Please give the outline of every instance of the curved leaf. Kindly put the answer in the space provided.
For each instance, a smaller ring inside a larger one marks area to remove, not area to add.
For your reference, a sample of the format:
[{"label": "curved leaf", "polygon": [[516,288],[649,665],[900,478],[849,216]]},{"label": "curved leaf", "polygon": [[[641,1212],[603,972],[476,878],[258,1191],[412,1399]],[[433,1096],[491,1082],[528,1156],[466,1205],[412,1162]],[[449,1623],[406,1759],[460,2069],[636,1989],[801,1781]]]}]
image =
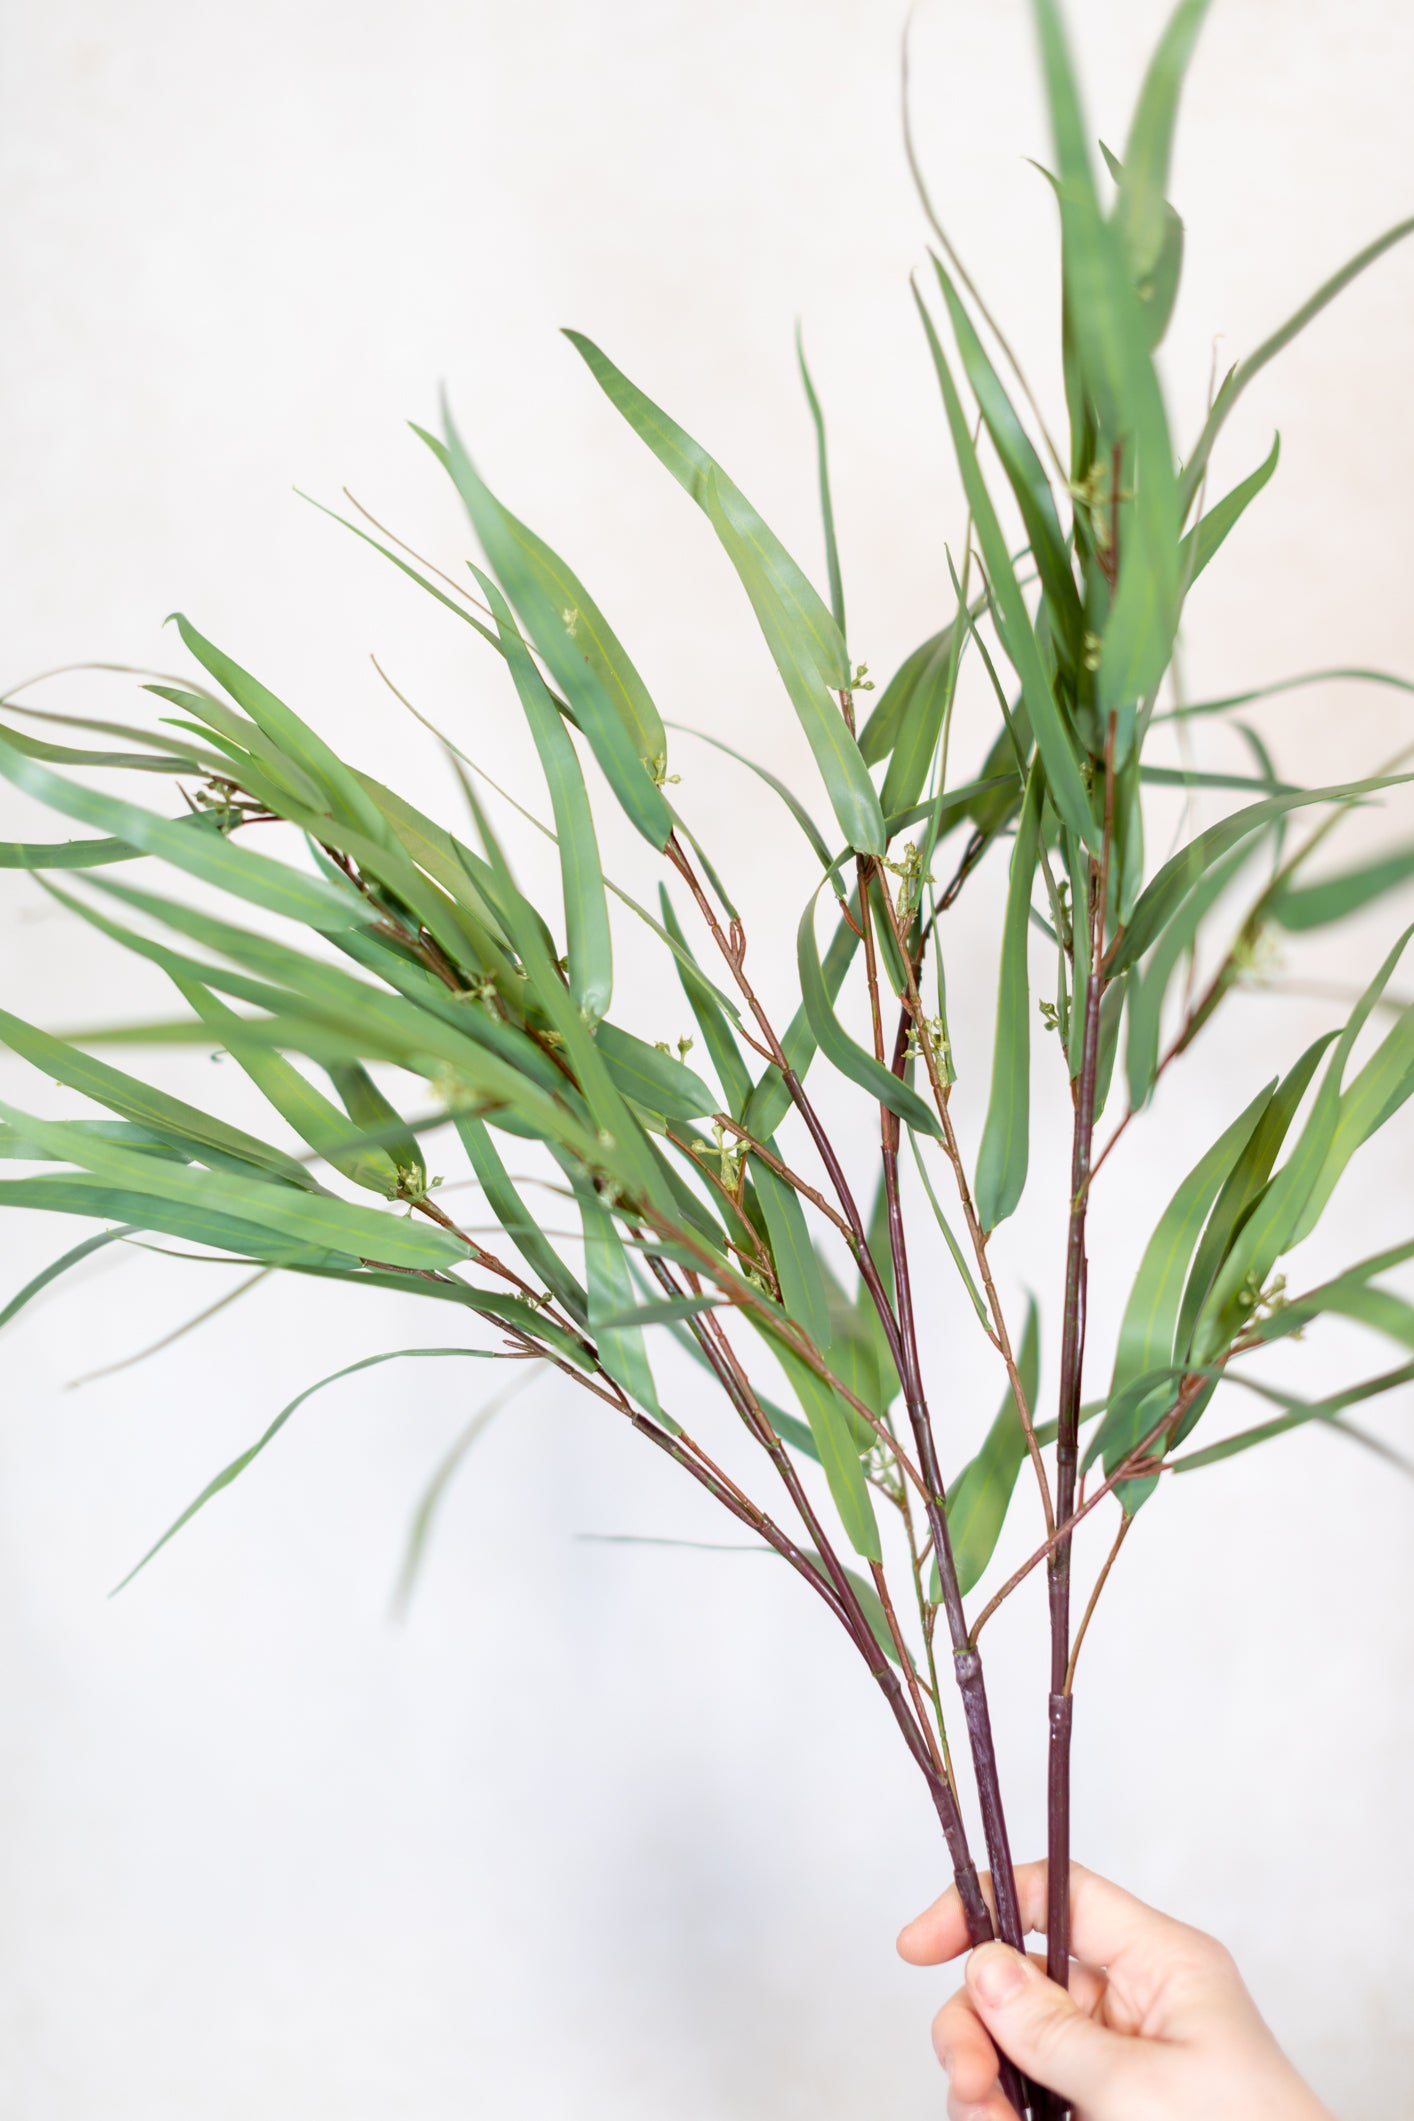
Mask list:
[{"label": "curved leaf", "polygon": [[1184,470],[1179,487],[1179,506],[1185,517],[1199,489],[1213,444],[1236,400],[1256,374],[1290,342],[1348,284],[1389,249],[1414,232],[1414,215],[1399,222],[1370,243],[1328,280],[1252,353],[1230,370],[1218,392]]},{"label": "curved leaf", "polygon": [[327,1195],[301,1192],[276,1182],[214,1169],[198,1170],[117,1147],[64,1122],[44,1121],[0,1102],[0,1115],[57,1157],[104,1182],[134,1194],[165,1199],[246,1222],[301,1245],[423,1269],[444,1269],[469,1262],[466,1245],[439,1229],[421,1226],[395,1214],[377,1212]]},{"label": "curved leaf", "polygon": [[1292,811],[1318,803],[1348,801],[1412,779],[1412,775],[1386,775],[1314,790],[1286,793],[1249,805],[1197,835],[1156,873],[1139,898],[1132,918],[1112,953],[1108,967],[1111,978],[1138,960],[1149,948],[1209,867],[1247,836]]},{"label": "curved leaf", "polygon": [[590,804],[573,742],[545,684],[526,649],[498,587],[480,569],[472,568],[496,620],[503,651],[532,735],[549,790],[559,849],[571,992],[588,1022],[595,1023],[607,1013],[612,991],[612,949],[604,882]]},{"label": "curved leaf", "polygon": [[584,1236],[589,1328],[595,1339],[600,1365],[653,1418],[675,1433],[676,1425],[665,1416],[660,1406],[640,1326],[613,1323],[636,1309],[624,1247],[612,1215],[588,1185],[575,1186]]},{"label": "curved leaf", "polygon": [[1115,215],[1136,280],[1142,286],[1156,273],[1165,245],[1168,176],[1179,94],[1210,0],[1180,0],[1172,12],[1146,73],[1126,144]]},{"label": "curved leaf", "polygon": [[117,1241],[127,1233],[122,1228],[98,1233],[82,1240],[33,1276],[0,1310],[0,1329],[7,1325],[34,1298],[47,1286],[92,1253]]},{"label": "curved leaf", "polygon": [[774,1342],[776,1355],[804,1411],[839,1519],[855,1552],[870,1562],[882,1561],[882,1550],[872,1502],[861,1464],[858,1443],[844,1407],[837,1394],[804,1363]]},{"label": "curved leaf", "polygon": [[356,1373],[394,1360],[456,1357],[489,1360],[506,1359],[494,1351],[459,1348],[410,1348],[382,1352],[349,1364],[305,1389],[285,1406],[257,1441],[215,1476],[109,1595],[120,1593],[213,1497],[232,1484],[266,1447],[303,1403],[326,1387]]},{"label": "curved leaf", "polygon": [[995,622],[1006,654],[1021,682],[1023,699],[1045,766],[1054,804],[1066,824],[1098,854],[1100,838],[1072,741],[1054,698],[1038,642],[1012,566],[1002,530],[984,480],[964,410],[930,316],[915,287],[915,299],[931,351],[970,510],[990,582]]},{"label": "curved leaf", "polygon": [[21,754],[0,737],[0,772],[22,789],[63,814],[108,831],[144,853],[155,855],[188,873],[274,913],[331,934],[352,925],[363,916],[358,903],[309,876],[214,833],[192,831],[184,820],[169,820],[127,802],[69,781]]},{"label": "curved leaf", "polygon": [[706,474],[702,503],[748,593],[766,641],[816,761],[838,823],[850,846],[863,853],[882,855],[886,844],[880,800],[840,707],[820,673],[818,642],[808,606],[803,608],[794,594],[794,581],[773,567],[773,547],[760,536],[760,521],[711,467]]},{"label": "curved leaf", "polygon": [[638,1105],[665,1118],[688,1120],[716,1112],[718,1104],[711,1090],[695,1072],[680,1061],[609,1023],[600,1025],[595,1044],[618,1088]]},{"label": "curved leaf", "polygon": [[936,255],[933,260],[952,323],[963,367],[1019,509],[1038,570],[1050,620],[1051,635],[1068,667],[1073,670],[1080,661],[1083,646],[1084,618],[1052,490],[1042,462],[1013,407],[946,270]]},{"label": "curved leaf", "polygon": [[[1169,663],[1178,616],[1180,511],[1167,418],[1150,348],[1150,334],[1119,235],[1101,216],[1087,144],[1089,138],[1056,0],[1033,0],[1058,163],[1066,314],[1084,390],[1100,422],[1099,452],[1122,487],[1113,504],[1120,561],[1118,587],[1102,635],[1096,690],[1101,715],[1150,697]],[[1166,72],[1152,73],[1153,90],[1135,118],[1140,169],[1130,181],[1144,203],[1145,231],[1154,170],[1166,164],[1163,115],[1168,99]],[[1068,825],[1080,829],[1068,810],[1056,802]],[[1081,835],[1095,848],[1094,830]],[[1121,453],[1120,465],[1109,464],[1115,450]]]},{"label": "curved leaf", "polygon": [[806,361],[801,330],[797,323],[796,344],[799,368],[816,436],[821,510],[830,592],[831,613],[842,642],[846,637],[845,608],[829,476],[826,434],[823,416]]},{"label": "curved leaf", "polygon": [[[1027,1440],[1014,1395],[1010,1388],[979,1452],[971,1459],[948,1489],[946,1515],[960,1591],[966,1596],[981,1578],[996,1548],[1018,1476],[1028,1456]],[[1033,1297],[1029,1304],[1016,1366],[1030,1411],[1036,1408],[1039,1382],[1039,1313]]]},{"label": "curved leaf", "polygon": [[635,827],[661,852],[672,832],[672,817],[655,778],[666,766],[666,738],[658,712],[631,661],[587,591],[556,553],[504,508],[476,472],[447,413],[445,446],[418,429],[451,474],[494,572],[565,695],[619,803]]},{"label": "curved leaf", "polygon": [[1207,566],[1247,508],[1270,480],[1278,464],[1280,453],[1279,432],[1265,461],[1203,515],[1197,525],[1185,535],[1180,548],[1180,573],[1190,587]]},{"label": "curved leaf", "polygon": [[813,895],[800,922],[797,937],[797,960],[805,1014],[815,1043],[828,1060],[844,1074],[913,1128],[933,1136],[940,1134],[939,1120],[919,1094],[849,1036],[837,1020],[813,931],[816,899]]},{"label": "curved leaf", "polygon": [[848,688],[852,674],[839,627],[799,567],[718,463],[659,407],[643,393],[584,335],[569,329],[565,334],[615,407],[689,495],[706,510],[709,487],[715,487],[721,509],[781,608],[791,615],[791,630],[809,667],[827,689]]},{"label": "curved leaf", "polygon": [[310,1191],[316,1184],[307,1170],[286,1153],[147,1084],[0,1009],[0,1042],[48,1076],[164,1139],[178,1144],[202,1162],[212,1157],[261,1170],[287,1184]]},{"label": "curved leaf", "polygon": [[[1189,1264],[1210,1209],[1268,1106],[1276,1086],[1274,1081],[1256,1096],[1185,1177],[1165,1209],[1142,1256],[1120,1328],[1110,1389],[1111,1409],[1087,1452],[1087,1464],[1102,1453],[1107,1473],[1120,1463],[1162,1412],[1162,1393],[1174,1385],[1160,1386],[1157,1392],[1134,1403],[1130,1389],[1151,1373],[1170,1369]],[[1125,1395],[1123,1410],[1114,1405]]]},{"label": "curved leaf", "polygon": [[1306,886],[1287,886],[1277,891],[1270,904],[1270,917],[1288,931],[1303,932],[1331,924],[1348,917],[1414,878],[1414,848],[1397,852]]}]

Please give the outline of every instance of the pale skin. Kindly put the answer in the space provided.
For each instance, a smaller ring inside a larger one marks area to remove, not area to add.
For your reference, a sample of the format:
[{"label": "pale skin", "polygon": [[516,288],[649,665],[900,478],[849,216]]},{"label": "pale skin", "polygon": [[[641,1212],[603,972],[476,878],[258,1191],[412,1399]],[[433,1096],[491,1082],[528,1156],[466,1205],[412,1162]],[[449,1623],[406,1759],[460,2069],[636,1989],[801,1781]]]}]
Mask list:
[{"label": "pale skin", "polygon": [[[933,2023],[934,2048],[950,2079],[948,2121],[1016,2121],[998,2082],[998,2050],[1003,2050],[1027,2075],[1073,2103],[1075,2121],[1333,2121],[1295,2071],[1257,2011],[1227,1950],[1212,1937],[1158,1912],[1092,1872],[1071,1867],[1072,1957],[1069,1994],[1045,1978],[1043,1955],[1023,1956],[997,1941],[970,1951],[963,1986],[940,2010]],[[956,1891],[952,1889],[903,1929],[897,1944],[902,1958],[918,1966],[944,1965],[969,1953],[968,1934]],[[1016,1875],[1022,1919],[1028,1934],[1044,1930],[1047,1909],[1046,1864],[1019,1866]]]}]

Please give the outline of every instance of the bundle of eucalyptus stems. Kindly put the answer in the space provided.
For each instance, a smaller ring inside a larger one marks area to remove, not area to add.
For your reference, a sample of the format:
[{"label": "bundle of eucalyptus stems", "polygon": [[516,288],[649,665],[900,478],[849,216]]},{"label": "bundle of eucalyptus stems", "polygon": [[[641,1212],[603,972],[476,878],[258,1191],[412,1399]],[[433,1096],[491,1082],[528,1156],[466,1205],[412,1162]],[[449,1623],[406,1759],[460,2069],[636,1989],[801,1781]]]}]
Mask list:
[{"label": "bundle of eucalyptus stems", "polygon": [[[184,617],[175,623],[203,678],[152,679],[165,713],[142,726],[5,702],[0,769],[15,786],[100,836],[0,849],[79,918],[167,975],[185,1006],[175,1019],[62,1038],[0,1011],[0,1040],[85,1105],[62,1120],[2,1105],[4,1154],[28,1168],[0,1182],[0,1202],[99,1225],[14,1297],[3,1318],[99,1248],[154,1232],[213,1257],[437,1305],[474,1343],[387,1351],[348,1366],[432,1353],[551,1367],[620,1418],[786,1563],[851,1641],[929,1792],[974,1938],[1022,1939],[980,1638],[996,1609],[1044,1570],[1049,1604],[1049,1968],[1067,1978],[1071,1709],[1080,1644],[1121,1543],[1160,1481],[1343,1411],[1414,1378],[1414,1362],[1304,1401],[1252,1371],[1263,1349],[1332,1313],[1414,1348],[1414,1306],[1383,1283],[1414,1239],[1292,1295],[1278,1268],[1323,1215],[1346,1164],[1414,1092],[1414,1013],[1383,994],[1408,935],[1397,940],[1350,1015],[1247,1101],[1174,1191],[1140,1256],[1105,1382],[1086,1396],[1087,1207],[1104,1158],[1242,978],[1268,927],[1300,935],[1372,904],[1414,872],[1400,855],[1308,880],[1304,866],[1336,827],[1398,774],[1310,789],[1282,782],[1255,731],[1248,776],[1152,764],[1157,727],[1235,711],[1258,694],[1174,706],[1167,683],[1187,594],[1275,472],[1278,449],[1221,499],[1206,494],[1211,448],[1241,393],[1308,321],[1414,223],[1375,240],[1225,377],[1180,468],[1154,361],[1179,289],[1184,227],[1165,195],[1178,96],[1206,0],[1180,0],[1146,74],[1123,153],[1098,180],[1056,0],[1033,0],[1051,128],[1062,261],[1061,357],[1070,437],[1057,445],[998,325],[929,208],[938,250],[913,290],[969,512],[933,632],[877,695],[848,650],[821,409],[800,361],[816,435],[830,597],[823,599],[720,464],[584,336],[568,334],[592,378],[710,523],[747,595],[818,772],[801,791],[756,770],[808,845],[815,886],[793,920],[798,988],[759,993],[746,924],[676,794],[664,721],[628,653],[577,574],[488,488],[451,420],[420,437],[455,484],[486,563],[448,577],[366,518],[347,525],[487,648],[487,712],[516,697],[548,785],[551,891],[528,896],[503,854],[474,760],[441,739],[460,784],[457,826],[441,824],[351,761]],[[1053,1412],[1041,1407],[1038,1306],[1018,1322],[995,1253],[1026,1186],[1033,1065],[1064,1071],[1073,1119]],[[915,1255],[942,1230],[954,1269],[955,1324],[995,1349],[1002,1407],[975,1456],[945,1482],[920,1346]],[[989,1081],[957,1074],[944,977],[951,911],[986,859],[1010,868],[993,950],[998,1005]],[[90,1050],[187,1041],[229,1053],[271,1107],[270,1140],[166,1093]],[[696,1025],[676,1053],[613,1018],[613,913],[645,924]],[[1146,861],[1145,791],[1173,784],[1230,791],[1237,806],[1158,864]],[[662,857],[658,905],[641,905],[603,874],[590,784]],[[971,779],[952,778],[949,741],[963,666],[995,697],[995,740]],[[971,1611],[1017,1489],[1034,1486],[1035,1552]],[[446,1210],[424,1149],[435,1129],[457,1139],[480,1197],[469,1229]],[[703,1406],[688,1428],[660,1399],[650,1348],[667,1336],[695,1361]],[[1108,1505],[1114,1542],[1075,1624],[1070,1554],[1077,1525]],[[1239,1381],[1271,1403],[1262,1422],[1189,1443],[1217,1393]],[[993,1890],[980,1887],[945,1671],[956,1684]],[[212,1480],[155,1548],[244,1471],[321,1379]],[[578,1215],[576,1240],[550,1233],[511,1157]],[[833,1072],[849,1086],[848,1132],[824,1124],[810,1077]],[[111,791],[122,774],[157,776],[179,799],[152,809]],[[959,1139],[959,1109],[983,1118],[975,1157]],[[1012,2076],[1017,2110],[1058,2111]],[[139,859],[178,881],[127,881]]]}]

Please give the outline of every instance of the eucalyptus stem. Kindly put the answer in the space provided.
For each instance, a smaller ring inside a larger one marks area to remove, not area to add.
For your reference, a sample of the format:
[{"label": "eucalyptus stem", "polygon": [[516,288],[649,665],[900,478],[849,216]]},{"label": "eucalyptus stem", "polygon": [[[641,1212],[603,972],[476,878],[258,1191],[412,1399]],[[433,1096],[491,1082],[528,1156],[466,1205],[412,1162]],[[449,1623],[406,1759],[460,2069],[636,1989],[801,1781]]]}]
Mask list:
[{"label": "eucalyptus stem", "polygon": [[[1109,715],[1104,758],[1104,820],[1101,856],[1090,869],[1090,968],[1086,984],[1080,1070],[1075,1092],[1058,1416],[1056,1471],[1056,1518],[1063,1528],[1074,1512],[1088,1286],[1087,1221],[1099,1059],[1100,1009],[1105,977],[1103,963],[1113,829],[1115,717]],[[1062,1530],[1049,1556],[1050,1684],[1047,1788],[1048,1858],[1047,1967],[1051,1979],[1067,1987],[1070,1955],[1070,1814],[1073,1696],[1068,1682],[1071,1666],[1070,1619],[1071,1535]],[[1065,2108],[1052,2103],[1052,2112],[1062,2121]]]},{"label": "eucalyptus stem", "polygon": [[[900,1119],[889,1107],[880,1104],[881,1154],[901,1353],[900,1379],[925,1489],[925,1504],[953,1651],[955,1675],[961,1693],[993,1881],[999,1933],[1010,1946],[1022,1949],[1023,1932],[982,1662],[968,1636],[961,1592],[947,1523],[946,1494],[923,1384],[899,1177]],[[882,1061],[882,1027],[866,865],[861,860],[859,898],[877,1058]],[[907,1050],[906,1036],[895,1042],[892,1071],[902,1076]],[[880,864],[873,864],[891,921],[897,930]]]}]

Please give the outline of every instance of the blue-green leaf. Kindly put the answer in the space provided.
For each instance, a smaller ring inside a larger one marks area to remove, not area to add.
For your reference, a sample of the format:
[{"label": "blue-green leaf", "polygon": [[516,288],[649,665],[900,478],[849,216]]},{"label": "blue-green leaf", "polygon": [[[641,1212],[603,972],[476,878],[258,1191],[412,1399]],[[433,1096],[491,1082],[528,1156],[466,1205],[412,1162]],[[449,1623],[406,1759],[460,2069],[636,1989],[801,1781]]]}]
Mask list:
[{"label": "blue-green leaf", "polygon": [[1072,670],[1080,660],[1084,627],[1082,610],[1052,490],[1041,460],[1020,420],[943,265],[935,256],[933,261],[948,308],[963,367],[1018,506],[1038,570],[1050,620],[1051,637]]},{"label": "blue-green leaf", "polygon": [[797,939],[797,961],[801,985],[802,1003],[814,1042],[836,1068],[912,1127],[934,1136],[941,1134],[938,1119],[920,1095],[846,1033],[835,1014],[832,999],[814,934],[815,899],[813,895],[799,925]]},{"label": "blue-green leaf", "polygon": [[603,1369],[647,1412],[672,1431],[677,1428],[661,1410],[640,1326],[612,1323],[635,1309],[635,1297],[622,1241],[610,1211],[587,1185],[576,1186],[584,1239],[589,1322]]},{"label": "blue-green leaf", "polygon": [[231,1485],[266,1447],[303,1403],[326,1387],[360,1371],[394,1360],[455,1357],[485,1360],[504,1359],[498,1352],[463,1348],[418,1348],[385,1351],[345,1366],[302,1391],[284,1407],[256,1442],[218,1473],[122,1580],[114,1588],[113,1596],[124,1589],[212,1498]]},{"label": "blue-green leaf", "polygon": [[587,1022],[596,1023],[607,1013],[612,991],[612,948],[603,875],[588,795],[572,739],[513,622],[509,609],[497,586],[481,570],[472,567],[495,617],[503,651],[535,744],[550,795],[559,849],[571,992]]},{"label": "blue-green leaf", "polygon": [[1249,805],[1200,833],[1158,870],[1139,898],[1132,918],[1109,959],[1111,978],[1138,960],[1150,947],[1208,868],[1246,837],[1292,811],[1318,803],[1349,801],[1410,780],[1410,775],[1388,775],[1312,790],[1286,793]]},{"label": "blue-green leaf", "polygon": [[[1014,1395],[1010,1388],[980,1450],[949,1486],[946,1515],[960,1591],[966,1596],[981,1579],[999,1539],[1018,1475],[1028,1456],[1027,1438]],[[1035,1299],[1030,1299],[1016,1366],[1030,1413],[1036,1409],[1039,1383],[1039,1315]]]},{"label": "blue-green leaf", "polygon": [[503,507],[477,474],[448,415],[445,447],[424,436],[450,472],[495,574],[563,691],[626,816],[657,850],[663,849],[672,831],[672,816],[655,779],[666,769],[666,738],[660,716],[630,659],[586,590],[557,554]]},{"label": "blue-green leaf", "polygon": [[766,641],[816,761],[838,823],[851,847],[862,853],[881,855],[887,845],[879,798],[840,707],[820,673],[818,643],[808,608],[801,609],[792,578],[773,566],[774,552],[758,533],[759,517],[709,468],[702,502],[749,595]]},{"label": "blue-green leaf", "polygon": [[169,820],[130,803],[66,780],[20,752],[0,737],[0,771],[17,786],[63,814],[117,836],[134,847],[271,912],[331,933],[355,924],[367,910],[322,882],[210,831],[193,831],[185,820]]},{"label": "blue-green leaf", "polygon": [[976,1205],[983,1228],[990,1231],[1015,1211],[1024,1190],[1029,1158],[1030,1021],[1028,939],[1032,886],[1037,862],[1044,781],[1039,765],[1032,766],[1011,861],[1009,891],[1001,946],[997,1018],[990,1099],[976,1170]]},{"label": "blue-green leaf", "polygon": [[1305,932],[1346,918],[1414,878],[1414,849],[1405,849],[1306,886],[1283,886],[1274,894],[1269,907],[1270,917],[1289,932]]},{"label": "blue-green leaf", "polygon": [[860,1459],[858,1443],[845,1410],[836,1393],[804,1363],[777,1345],[775,1351],[806,1415],[824,1473],[842,1525],[854,1551],[869,1562],[883,1560],[877,1524]]},{"label": "blue-green leaf", "polygon": [[[1125,497],[1113,496],[1120,564],[1118,587],[1102,637],[1096,692],[1101,715],[1152,695],[1169,661],[1179,612],[1178,493],[1166,415],[1150,348],[1150,334],[1120,236],[1101,216],[1087,144],[1089,138],[1056,0],[1033,0],[1058,163],[1066,312],[1086,392],[1098,415],[1103,455],[1122,449],[1120,475]],[[1138,169],[1129,181],[1141,209],[1140,232],[1148,243],[1153,173],[1168,162],[1161,117],[1166,93],[1163,75],[1155,75],[1155,93],[1136,119]]]},{"label": "blue-green leaf", "polygon": [[1168,176],[1179,94],[1210,0],[1180,0],[1172,12],[1146,73],[1126,144],[1115,215],[1137,285],[1152,281],[1165,247]]},{"label": "blue-green leaf", "polygon": [[823,416],[805,358],[802,334],[797,324],[796,341],[799,368],[816,436],[821,512],[825,543],[832,616],[842,641],[846,638],[845,607],[829,476],[827,443]]},{"label": "blue-green leaf", "polygon": [[1180,550],[1180,570],[1183,581],[1190,586],[1207,566],[1247,508],[1268,483],[1276,469],[1280,453],[1280,437],[1278,433],[1265,461],[1203,515],[1197,525],[1183,538]]},{"label": "blue-green leaf", "polygon": [[929,343],[970,510],[990,582],[995,620],[1004,650],[1021,682],[1023,700],[1045,765],[1053,803],[1069,828],[1098,854],[1101,840],[1073,744],[1056,703],[1040,649],[1011,561],[996,511],[985,484],[967,419],[931,318],[915,288],[915,298]]},{"label": "blue-green leaf", "polygon": [[1256,1096],[1185,1177],[1165,1209],[1142,1256],[1120,1328],[1110,1392],[1112,1412],[1101,1425],[1087,1452],[1087,1464],[1102,1453],[1107,1472],[1122,1462],[1162,1412],[1164,1392],[1172,1393],[1172,1385],[1160,1385],[1153,1394],[1135,1401],[1131,1389],[1152,1372],[1170,1372],[1183,1294],[1194,1249],[1216,1198],[1266,1110],[1276,1086],[1274,1081]]}]

